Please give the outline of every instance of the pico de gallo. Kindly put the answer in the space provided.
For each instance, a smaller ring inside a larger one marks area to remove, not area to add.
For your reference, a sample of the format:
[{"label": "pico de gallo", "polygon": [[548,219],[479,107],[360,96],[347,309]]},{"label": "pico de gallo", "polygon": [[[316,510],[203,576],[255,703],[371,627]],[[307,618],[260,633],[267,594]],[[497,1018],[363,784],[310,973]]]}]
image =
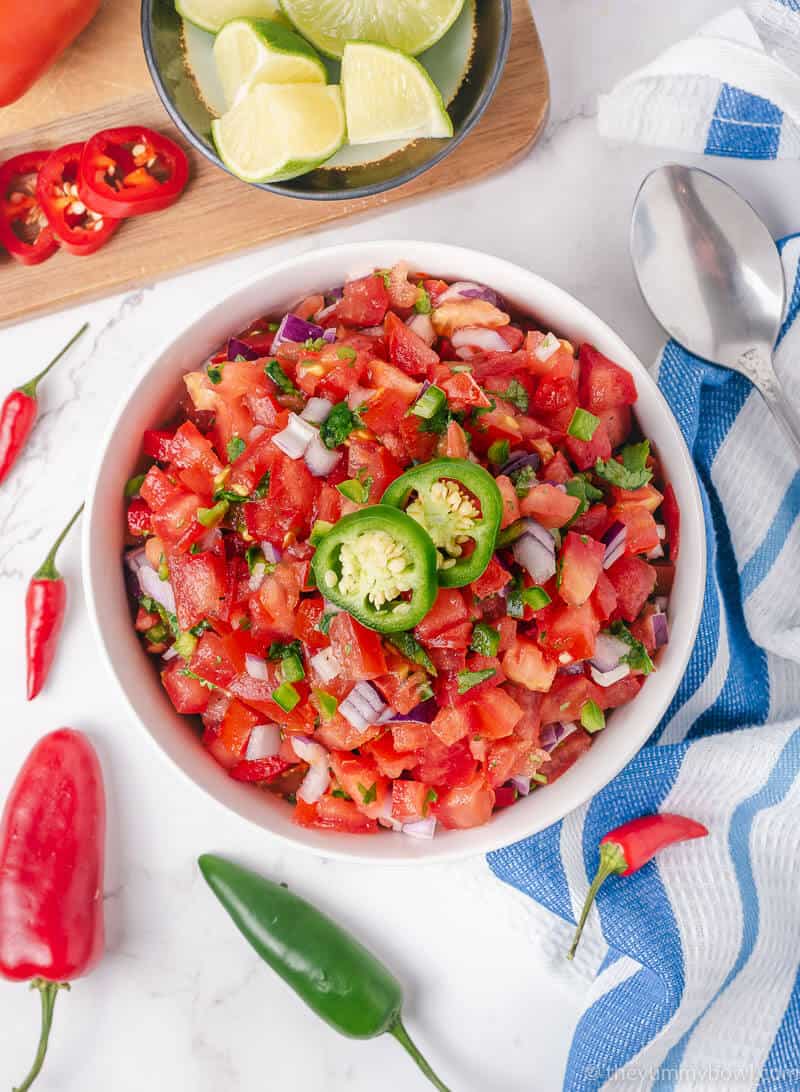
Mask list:
[{"label": "pico de gallo", "polygon": [[231,776],[287,799],[300,826],[363,834],[386,828],[417,837],[484,824],[495,811],[555,782],[590,748],[610,711],[634,699],[668,638],[666,609],[680,543],[680,516],[674,493],[631,411],[638,394],[631,374],[589,344],[575,347],[513,310],[486,285],[446,281],[399,264],[302,300],[287,315],[259,318],[184,378],[185,394],[171,424],[144,432],[141,471],[125,487],[129,547],[125,567],[135,606],[135,624],[177,712],[200,717],[202,743]]}]

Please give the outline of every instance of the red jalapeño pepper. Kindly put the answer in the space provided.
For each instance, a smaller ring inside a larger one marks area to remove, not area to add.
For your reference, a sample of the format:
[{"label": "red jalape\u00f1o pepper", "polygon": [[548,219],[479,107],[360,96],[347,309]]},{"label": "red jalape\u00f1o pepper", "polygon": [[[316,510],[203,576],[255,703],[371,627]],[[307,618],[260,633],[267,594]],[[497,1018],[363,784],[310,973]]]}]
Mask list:
[{"label": "red jalape\u00f1o pepper", "polygon": [[32,151],[15,156],[0,165],[0,243],[14,259],[25,265],[39,264],[51,256],[59,247],[38,200],[36,193],[38,174],[50,154],[46,151]]},{"label": "red jalape\u00f1o pepper", "polygon": [[67,352],[89,326],[85,323],[44,369],[29,381],[9,394],[0,407],[0,484],[7,477],[24,447],[35,423],[38,411],[37,391],[38,383]]},{"label": "red jalape\u00f1o pepper", "polygon": [[58,549],[83,509],[81,505],[54,543],[45,560],[30,581],[26,597],[26,637],[27,693],[28,700],[35,698],[44,685],[53,662],[67,604],[67,592],[65,583],[55,566],[55,560]]},{"label": "red jalape\u00f1o pepper", "polygon": [[103,886],[105,824],[105,801],[101,768],[95,751],[84,734],[64,727],[44,737],[32,750],[10,791],[0,823],[0,975],[13,982],[29,981],[41,994],[42,1027],[38,1049],[31,1071],[15,1092],[26,1092],[40,1072],[46,1052],[57,991],[68,988],[71,981],[88,973],[102,956],[104,945]]},{"label": "red jalape\u00f1o pepper", "polygon": [[79,194],[87,206],[106,216],[123,218],[166,209],[178,199],[188,180],[188,160],[186,154],[174,141],[146,127],[123,127],[101,131],[89,139],[84,146],[80,164]]},{"label": "red jalape\u00f1o pepper", "polygon": [[83,142],[78,142],[66,145],[49,155],[39,171],[36,189],[36,198],[46,217],[52,231],[61,247],[73,255],[85,256],[93,253],[105,244],[120,224],[120,220],[105,216],[90,207],[79,197],[78,178]]},{"label": "red jalape\u00f1o pepper", "polygon": [[661,813],[634,819],[607,833],[600,841],[600,863],[587,895],[568,957],[573,958],[591,907],[598,891],[606,879],[612,875],[625,876],[637,871],[662,849],[675,843],[707,836],[709,832],[704,825],[689,818],[670,813]]}]

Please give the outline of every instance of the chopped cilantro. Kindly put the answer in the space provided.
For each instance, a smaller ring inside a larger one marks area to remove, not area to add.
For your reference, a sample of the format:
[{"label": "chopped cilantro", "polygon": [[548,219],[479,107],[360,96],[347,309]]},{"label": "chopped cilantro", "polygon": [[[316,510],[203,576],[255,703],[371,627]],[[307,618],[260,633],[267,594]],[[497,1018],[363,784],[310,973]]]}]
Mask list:
[{"label": "chopped cilantro", "polygon": [[216,684],[200,676],[189,668],[185,667],[178,672],[183,676],[193,679],[201,684],[205,688],[211,691],[221,689]]},{"label": "chopped cilantro", "polygon": [[333,797],[342,799],[350,801],[352,799],[344,790],[338,787],[333,789],[331,793]]},{"label": "chopped cilantro", "polygon": [[437,791],[431,788],[426,794],[423,805],[423,817],[427,817],[430,809],[430,804],[434,803],[438,801],[438,796]]},{"label": "chopped cilantro", "polygon": [[175,614],[169,611],[161,604],[150,596],[144,595],[139,598],[140,605],[149,613],[158,614],[161,619],[169,628],[174,638],[178,637],[181,631]]},{"label": "chopped cilantro", "polygon": [[578,474],[568,481],[565,487],[568,495],[578,498],[580,503],[570,523],[576,520],[587,511],[592,502],[601,500],[604,494],[594,486],[586,474]]},{"label": "chopped cilantro", "polygon": [[516,493],[519,498],[525,498],[528,494],[532,486],[536,481],[536,474],[532,466],[528,465],[511,474],[511,479],[514,485]]},{"label": "chopped cilantro", "polygon": [[579,440],[587,442],[591,440],[600,422],[599,418],[578,406],[574,412],[567,430],[569,435]]},{"label": "chopped cilantro", "polygon": [[362,799],[363,805],[368,805],[376,801],[377,797],[377,782],[373,782],[371,786],[367,788],[360,782],[357,783],[357,788]]},{"label": "chopped cilantro", "polygon": [[217,502],[224,500],[230,504],[241,503],[247,499],[246,497],[234,490],[229,490],[222,488],[224,489],[218,489],[214,494],[214,501]]},{"label": "chopped cilantro", "polygon": [[320,427],[320,438],[327,449],[334,449],[345,441],[353,430],[360,427],[360,421],[357,415],[351,411],[346,402],[342,402],[334,406],[326,420]]},{"label": "chopped cilantro", "polygon": [[595,465],[595,472],[599,477],[613,485],[624,490],[635,490],[643,487],[649,483],[652,478],[652,471],[646,467],[646,462],[650,452],[649,441],[645,440],[638,444],[627,445],[621,450],[622,464],[613,458],[606,461],[598,459]]},{"label": "chopped cilantro", "polygon": [[500,397],[513,405],[523,413],[527,412],[529,405],[529,400],[528,393],[524,386],[516,379],[512,379],[507,389],[503,392],[497,392]]},{"label": "chopped cilantro", "polygon": [[644,645],[639,640],[635,638],[625,624],[621,621],[615,621],[610,628],[610,633],[630,646],[630,652],[621,658],[621,662],[629,664],[632,670],[638,671],[646,675],[654,671],[655,667]]},{"label": "chopped cilantro", "polygon": [[262,499],[265,497],[269,489],[270,481],[270,472],[266,471],[251,495],[251,499],[257,500]]},{"label": "chopped cilantro", "polygon": [[457,673],[458,686],[458,691],[459,695],[463,695],[476,686],[497,674],[495,668],[488,668],[483,670],[473,671],[466,670]]},{"label": "chopped cilantro", "polygon": [[327,343],[323,337],[315,338],[310,338],[306,339],[303,344],[304,348],[311,351],[319,352],[325,347]]},{"label": "chopped cilantro", "polygon": [[246,447],[246,442],[240,437],[235,435],[228,441],[226,449],[229,463],[235,462],[244,451]]},{"label": "chopped cilantro", "polygon": [[500,639],[500,633],[495,629],[483,622],[479,622],[474,625],[470,646],[471,650],[483,656],[496,656],[499,647]]},{"label": "chopped cilantro", "polygon": [[441,435],[445,433],[451,420],[456,419],[449,409],[446,399],[431,417],[427,418],[420,418],[418,431],[426,433],[430,433]]},{"label": "chopped cilantro", "polygon": [[289,643],[275,642],[271,643],[268,652],[269,659],[274,660],[283,660],[292,656],[299,656],[301,653],[300,641],[296,640]]},{"label": "chopped cilantro", "polygon": [[422,667],[429,673],[435,675],[437,674],[435,667],[426,650],[413,636],[410,632],[400,632],[387,635],[386,640],[402,654],[405,658]]},{"label": "chopped cilantro", "polygon": [[488,449],[488,458],[491,463],[498,466],[502,466],[508,461],[510,452],[510,444],[508,440],[499,440],[490,445]]},{"label": "chopped cilantro", "polygon": [[319,620],[316,627],[323,635],[328,636],[330,625],[337,612],[332,611],[323,613]]},{"label": "chopped cilantro", "polygon": [[287,376],[280,364],[276,359],[272,359],[267,362],[264,369],[265,373],[272,381],[282,394],[300,395],[300,391],[295,386]]},{"label": "chopped cilantro", "polygon": [[223,377],[222,372],[224,366],[224,362],[219,364],[208,366],[207,373],[208,377],[212,384],[217,385],[221,383]]}]

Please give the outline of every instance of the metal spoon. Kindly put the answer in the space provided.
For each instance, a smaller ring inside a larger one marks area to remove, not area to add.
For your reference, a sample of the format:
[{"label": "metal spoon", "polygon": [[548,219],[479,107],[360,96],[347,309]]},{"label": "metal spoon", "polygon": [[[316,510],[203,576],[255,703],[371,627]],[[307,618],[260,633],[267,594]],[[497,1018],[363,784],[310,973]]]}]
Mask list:
[{"label": "metal spoon", "polygon": [[643,183],[634,207],[631,234],[631,253],[640,288],[652,313],[669,334],[693,354],[745,375],[761,393],[800,462],[800,416],[790,404],[774,370],[772,354],[782,323],[786,291],[782,264],[773,239],[754,209],[732,188],[705,170],[670,164],[651,173]]}]

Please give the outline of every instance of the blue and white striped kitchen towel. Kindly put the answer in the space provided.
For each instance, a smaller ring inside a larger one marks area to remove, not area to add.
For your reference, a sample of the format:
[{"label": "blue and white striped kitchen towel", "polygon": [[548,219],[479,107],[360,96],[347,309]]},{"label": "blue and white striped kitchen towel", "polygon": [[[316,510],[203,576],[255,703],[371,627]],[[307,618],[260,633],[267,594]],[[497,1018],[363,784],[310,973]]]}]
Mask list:
[{"label": "blue and white striped kitchen towel", "polygon": [[[597,864],[597,844],[604,833],[630,818],[660,810],[684,813],[706,824],[711,837],[669,850],[632,876],[607,880],[592,911],[585,939],[599,966],[572,1044],[564,1086],[568,1092],[608,1089],[776,1090],[795,1092],[800,1086],[800,472],[762,400],[744,378],[700,361],[670,342],[657,364],[658,381],[678,420],[697,466],[707,526],[708,574],[699,637],[679,692],[651,740],[622,773],[593,800],[541,834],[492,854],[488,861],[495,874],[565,919],[574,922]],[[800,235],[781,244],[790,296],[775,363],[795,404],[800,403]]]},{"label": "blue and white striped kitchen towel", "polygon": [[600,96],[598,122],[600,133],[608,138],[687,150],[697,153],[755,159],[800,158],[800,0],[750,0],[744,7],[733,9],[702,28],[696,35],[671,47],[650,64],[626,77],[608,95]]}]

